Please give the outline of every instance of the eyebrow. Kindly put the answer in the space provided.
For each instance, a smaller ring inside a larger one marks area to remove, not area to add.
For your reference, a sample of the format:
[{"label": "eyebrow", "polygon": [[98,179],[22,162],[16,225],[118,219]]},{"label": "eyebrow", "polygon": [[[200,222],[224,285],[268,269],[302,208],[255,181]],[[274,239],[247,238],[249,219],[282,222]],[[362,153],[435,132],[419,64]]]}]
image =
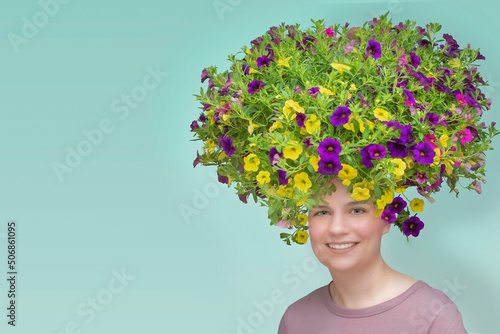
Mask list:
[{"label": "eyebrow", "polygon": [[[367,202],[365,201],[351,201],[347,203],[346,203],[345,207],[346,206],[350,207],[362,204],[367,204]],[[330,207],[326,205],[322,204],[312,208],[314,209],[312,210],[317,209],[329,209]]]}]

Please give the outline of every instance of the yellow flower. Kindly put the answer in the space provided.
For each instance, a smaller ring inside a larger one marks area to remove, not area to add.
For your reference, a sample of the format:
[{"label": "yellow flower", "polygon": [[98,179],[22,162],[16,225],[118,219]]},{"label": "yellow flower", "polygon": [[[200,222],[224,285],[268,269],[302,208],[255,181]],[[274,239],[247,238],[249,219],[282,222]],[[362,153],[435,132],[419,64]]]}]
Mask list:
[{"label": "yellow flower", "polygon": [[[355,131],[355,127],[354,126],[353,121],[356,121],[359,125],[359,129],[362,134],[365,130],[365,125],[363,121],[356,117],[355,117],[351,114],[349,118],[349,122],[343,125],[344,128],[353,132]],[[368,124],[371,129],[375,128],[375,124],[369,120],[368,119],[364,119]]]},{"label": "yellow flower", "polygon": [[270,173],[267,171],[260,171],[256,177],[256,179],[258,182],[258,183],[262,185],[263,184],[267,182],[268,184],[271,180],[270,177]]},{"label": "yellow flower", "polygon": [[249,74],[250,74],[261,73],[253,68],[250,68],[249,70]]},{"label": "yellow flower", "polygon": [[353,91],[357,90],[357,88],[355,84],[353,83],[351,83],[349,90],[353,90]]},{"label": "yellow flower", "polygon": [[325,94],[330,95],[334,95],[334,92],[329,89],[325,88],[326,87],[319,86],[320,89],[319,92]]},{"label": "yellow flower", "polygon": [[392,163],[396,164],[394,172],[394,174],[398,176],[402,176],[403,175],[406,168],[406,164],[403,160],[399,158],[396,158],[391,160]]},{"label": "yellow flower", "polygon": [[279,121],[275,121],[269,129],[270,133],[271,132],[277,129],[283,128],[283,126],[281,122]]},{"label": "yellow flower", "polygon": [[284,158],[294,160],[296,160],[302,152],[303,150],[297,143],[291,142],[290,143],[291,145],[284,148],[283,149],[283,154]]},{"label": "yellow flower", "polygon": [[388,190],[390,191],[386,191],[382,197],[383,200],[388,204],[392,203],[394,199],[394,191],[392,190]]},{"label": "yellow flower", "polygon": [[395,190],[396,193],[402,194],[406,192],[406,188],[404,187],[396,187]]},{"label": "yellow flower", "polygon": [[405,161],[407,166],[409,169],[413,169],[414,167],[414,162],[410,156],[408,156],[404,158]]},{"label": "yellow flower", "polygon": [[448,63],[450,66],[451,67],[456,70],[460,67],[461,63],[459,59],[457,58],[452,58]]},{"label": "yellow flower", "polygon": [[300,244],[305,244],[307,242],[309,235],[306,231],[300,230],[298,230],[295,239],[295,241]]},{"label": "yellow flower", "polygon": [[315,156],[311,156],[309,159],[310,164],[311,164],[316,172],[317,172],[317,171],[319,167],[318,168],[318,163],[320,159],[319,157]]},{"label": "yellow flower", "polygon": [[444,161],[445,167],[445,171],[447,175],[451,176],[452,172],[453,174],[453,169],[449,161]]},{"label": "yellow flower", "polygon": [[[291,120],[295,119],[296,115],[296,112],[304,113],[304,108],[302,107],[296,102],[292,100],[288,100],[285,102],[285,106],[283,108],[283,112],[287,118],[290,118]],[[292,111],[294,111],[291,117],[289,117],[290,113],[292,113]]]},{"label": "yellow flower", "polygon": [[260,126],[261,125],[254,124],[251,119],[249,122],[248,131],[250,135],[253,133],[254,129]]},{"label": "yellow flower", "polygon": [[300,224],[302,225],[306,225],[308,220],[308,216],[304,214],[300,213],[302,214],[298,214],[297,217],[299,221]]},{"label": "yellow flower", "polygon": [[449,136],[445,134],[442,134],[438,142],[445,148],[447,147]]},{"label": "yellow flower", "polygon": [[434,150],[436,154],[435,155],[433,162],[431,165],[431,166],[435,166],[440,164],[441,160],[440,158],[441,156],[441,150],[439,148],[435,148]]},{"label": "yellow flower", "polygon": [[279,57],[277,64],[279,66],[284,66],[290,68],[289,61],[292,57],[291,56],[284,59],[280,58]]},{"label": "yellow flower", "polygon": [[227,156],[223,150],[219,155],[218,158],[218,160],[222,160],[227,157]]},{"label": "yellow flower", "polygon": [[341,73],[343,73],[344,68],[346,70],[350,70],[351,68],[352,67],[343,64],[335,63],[331,63],[331,65],[333,68]]},{"label": "yellow flower", "polygon": [[306,192],[312,185],[312,183],[309,178],[307,173],[306,172],[302,172],[297,174],[294,176],[294,181],[295,187],[304,192]]},{"label": "yellow flower", "polygon": [[293,189],[289,187],[286,187],[286,185],[280,185],[277,191],[277,194],[282,197],[291,197],[293,193]]},{"label": "yellow flower", "polygon": [[304,124],[306,127],[306,129],[309,134],[313,134],[316,130],[317,131],[321,123],[319,119],[318,121],[316,114],[312,114],[304,123]]},{"label": "yellow flower", "polygon": [[256,171],[258,170],[258,166],[260,163],[260,159],[257,158],[255,154],[252,154],[254,153],[248,155],[244,158],[245,166],[244,164],[244,169],[247,171]]},{"label": "yellow flower", "polygon": [[362,201],[367,200],[371,197],[369,189],[362,187],[357,187],[357,186],[353,188],[353,193],[351,194],[351,198],[357,201]]},{"label": "yellow flower", "polygon": [[388,118],[390,114],[389,113],[387,110],[380,108],[375,108],[374,113],[375,117],[381,121],[386,121],[390,120]]},{"label": "yellow flower", "polygon": [[342,168],[343,167],[339,172],[338,175],[339,179],[344,180],[349,180],[349,181],[357,177],[357,170],[351,166],[346,164],[342,164]]},{"label": "yellow flower", "polygon": [[414,198],[410,203],[410,207],[412,211],[417,212],[422,212],[424,209],[424,201],[418,198]]}]

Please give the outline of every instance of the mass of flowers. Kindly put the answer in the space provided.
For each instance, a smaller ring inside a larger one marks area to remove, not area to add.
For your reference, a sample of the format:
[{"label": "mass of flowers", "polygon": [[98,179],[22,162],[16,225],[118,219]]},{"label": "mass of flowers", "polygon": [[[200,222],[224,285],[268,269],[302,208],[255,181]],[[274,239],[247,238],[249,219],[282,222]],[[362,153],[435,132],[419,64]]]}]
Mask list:
[{"label": "mass of flowers", "polygon": [[234,186],[241,201],[246,203],[249,196],[268,208],[270,223],[286,230],[279,236],[288,244],[295,242],[303,245],[308,239],[307,212],[324,200],[324,195],[335,190],[329,181],[333,176],[341,179],[356,201],[372,201],[377,208],[376,216],[398,227],[404,235],[417,237],[424,225],[418,214],[425,210],[422,198],[407,199],[404,191],[413,186],[423,198],[433,203],[432,194],[437,192],[445,185],[458,196],[457,185],[481,194],[481,182],[485,184],[485,152],[491,149],[491,139],[499,133],[493,126],[480,121],[482,113],[490,109],[491,102],[480,90],[487,85],[474,63],[486,59],[478,50],[460,46],[450,34],[437,35],[442,26],[434,22],[422,27],[411,21],[393,25],[386,14],[365,23],[362,27],[349,28],[349,24],[326,26],[324,20],[314,21],[312,27],[301,30],[298,24],[274,26],[265,34],[253,40],[236,55],[229,55],[230,69],[219,73],[215,66],[202,70],[201,82],[209,81],[197,96],[202,114],[190,125],[196,140],[203,141],[202,152],[198,152],[194,164],[217,165],[218,181]]}]

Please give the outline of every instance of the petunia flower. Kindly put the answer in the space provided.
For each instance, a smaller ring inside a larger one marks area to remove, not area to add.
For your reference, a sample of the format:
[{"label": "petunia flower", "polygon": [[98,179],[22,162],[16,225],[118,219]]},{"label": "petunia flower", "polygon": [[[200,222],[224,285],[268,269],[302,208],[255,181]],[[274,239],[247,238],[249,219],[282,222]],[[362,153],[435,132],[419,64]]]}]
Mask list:
[{"label": "petunia flower", "polygon": [[279,152],[276,148],[271,148],[269,155],[270,164],[273,166],[278,166],[277,162],[278,163],[283,157],[283,154]]},{"label": "petunia flower", "polygon": [[473,139],[474,138],[469,128],[465,128],[464,130],[460,131],[457,132],[456,136],[460,141],[463,146],[466,142],[471,142]]},{"label": "petunia flower", "polygon": [[299,244],[304,244],[307,242],[309,235],[306,231],[300,230],[298,230],[295,237],[294,241],[298,243]]},{"label": "petunia flower", "polygon": [[300,146],[295,146],[293,143],[292,145],[284,147],[283,150],[283,154],[284,158],[294,160],[298,159],[299,155],[301,154],[303,150]]},{"label": "petunia flower", "polygon": [[413,52],[409,52],[410,57],[409,62],[416,70],[420,64],[420,60],[418,56],[414,53]]},{"label": "petunia flower", "polygon": [[419,163],[424,164],[430,165],[434,162],[434,158],[436,154],[434,150],[430,144],[423,142],[425,143],[421,143],[417,144],[413,150],[414,160]]},{"label": "petunia flower", "polygon": [[318,88],[320,87],[313,87],[307,90],[307,91],[310,96],[314,98],[316,98],[318,94],[320,89]]},{"label": "petunia flower", "polygon": [[305,124],[304,123],[307,117],[304,113],[297,112],[296,115],[296,121],[298,126],[304,128],[305,128]]},{"label": "petunia flower", "polygon": [[222,141],[222,147],[227,156],[230,157],[236,152],[236,149],[234,145],[233,140],[228,137],[225,137]]},{"label": "petunia flower", "polygon": [[328,37],[333,37],[335,35],[335,31],[332,27],[328,27],[330,28],[325,29],[325,35]]},{"label": "petunia flower", "polygon": [[424,209],[424,201],[418,198],[414,198],[410,203],[410,207],[412,211],[417,212],[422,212]]},{"label": "petunia flower", "polygon": [[294,187],[304,192],[307,192],[308,190],[312,185],[312,183],[309,178],[307,173],[305,172],[299,172],[301,173],[297,173],[294,177]]},{"label": "petunia flower", "polygon": [[303,142],[306,146],[306,148],[307,148],[314,145],[314,144],[311,137],[307,137]]},{"label": "petunia flower", "polygon": [[249,94],[253,94],[260,91],[266,84],[266,83],[256,80],[254,80],[248,84],[248,92]]},{"label": "petunia flower", "polygon": [[350,66],[342,64],[336,63],[331,63],[330,65],[336,70],[340,72],[342,75],[343,71],[344,70],[350,70],[351,68]]},{"label": "petunia flower", "polygon": [[267,171],[259,171],[258,175],[256,177],[257,182],[262,185],[263,184],[268,183],[271,181],[270,177],[270,173]]},{"label": "petunia flower", "polygon": [[339,106],[333,113],[330,117],[331,122],[333,126],[338,126],[346,124],[349,120],[349,116],[351,115],[351,110],[347,107]]},{"label": "petunia flower", "polygon": [[414,216],[407,219],[403,224],[403,232],[406,236],[410,236],[411,235],[415,237],[417,237],[422,229],[424,228],[424,224],[418,217]]},{"label": "petunia flower", "polygon": [[363,201],[368,200],[371,196],[370,191],[368,188],[364,187],[359,187],[355,186],[351,195],[351,198],[357,201]]},{"label": "petunia flower", "polygon": [[351,180],[357,177],[358,173],[356,169],[355,168],[351,166],[346,164],[342,164],[342,169],[339,171],[338,176],[342,181],[344,181],[343,184],[345,184],[344,182],[347,181],[350,183]]},{"label": "petunia flower", "polygon": [[257,158],[256,154],[252,153],[243,158],[245,163],[244,165],[244,170],[249,171],[256,171],[258,170],[258,166],[260,163],[260,159]]},{"label": "petunia flower", "polygon": [[297,85],[294,89],[294,93],[297,94],[302,94],[302,92],[299,86]]},{"label": "petunia flower", "polygon": [[405,104],[409,106],[413,106],[416,102],[412,94],[409,90],[403,90],[404,98],[405,100]]},{"label": "petunia flower", "polygon": [[394,222],[396,218],[396,216],[391,210],[387,209],[386,209],[382,212],[381,219],[383,220],[390,224]]},{"label": "petunia flower", "polygon": [[416,175],[415,179],[418,183],[423,184],[428,180],[426,173],[422,172],[418,172],[414,175]]},{"label": "petunia flower", "polygon": [[320,157],[320,158],[325,159],[333,160],[334,159],[338,159],[342,148],[340,142],[334,139],[328,138],[327,138],[320,142],[318,148],[318,153]]},{"label": "petunia flower", "polygon": [[290,68],[289,61],[292,57],[291,56],[284,59],[280,58],[279,58],[276,64],[279,66],[284,66]]},{"label": "petunia flower", "polygon": [[368,43],[366,50],[375,60],[381,58],[381,48],[380,43],[374,40],[369,40]]},{"label": "petunia flower", "polygon": [[407,157],[409,152],[409,148],[405,145],[401,143],[401,140],[396,138],[391,139],[393,140],[386,142],[389,153],[390,156],[394,158],[399,158],[403,159]]},{"label": "petunia flower", "polygon": [[322,174],[323,175],[338,175],[339,171],[342,169],[342,165],[339,159],[337,158],[321,158],[318,163],[318,173]]},{"label": "petunia flower", "polygon": [[206,69],[206,68],[202,70],[201,79],[201,81],[203,84],[205,80],[209,78],[209,74],[207,70]]},{"label": "petunia flower", "polygon": [[400,215],[399,214],[407,207],[407,203],[403,198],[399,197],[396,197],[388,207],[388,208],[392,213]]},{"label": "petunia flower", "polygon": [[269,65],[271,61],[272,60],[265,55],[264,55],[260,57],[256,60],[258,68],[263,67],[269,67]]}]

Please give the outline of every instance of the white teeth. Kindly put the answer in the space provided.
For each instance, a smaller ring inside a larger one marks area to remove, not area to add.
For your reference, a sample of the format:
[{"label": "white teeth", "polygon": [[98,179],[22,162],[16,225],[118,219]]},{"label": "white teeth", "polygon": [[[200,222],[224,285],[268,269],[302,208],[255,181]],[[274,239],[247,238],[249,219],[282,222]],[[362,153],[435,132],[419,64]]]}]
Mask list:
[{"label": "white teeth", "polygon": [[335,249],[344,249],[349,248],[355,245],[355,243],[350,243],[346,244],[343,244],[339,245],[329,244],[329,247]]}]

